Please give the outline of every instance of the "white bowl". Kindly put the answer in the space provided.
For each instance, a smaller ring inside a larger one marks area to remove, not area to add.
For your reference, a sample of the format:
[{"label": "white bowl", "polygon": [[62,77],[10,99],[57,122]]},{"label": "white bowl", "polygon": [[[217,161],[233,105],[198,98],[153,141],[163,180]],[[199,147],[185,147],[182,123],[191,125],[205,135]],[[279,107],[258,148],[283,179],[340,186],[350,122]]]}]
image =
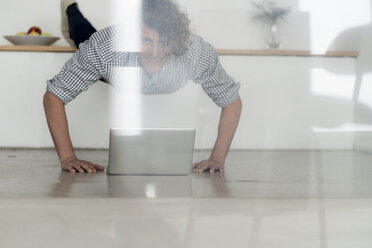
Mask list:
[{"label": "white bowl", "polygon": [[26,45],[43,46],[47,46],[52,44],[61,38],[58,37],[46,36],[21,35],[11,35],[9,36],[2,36],[6,39],[15,45]]}]

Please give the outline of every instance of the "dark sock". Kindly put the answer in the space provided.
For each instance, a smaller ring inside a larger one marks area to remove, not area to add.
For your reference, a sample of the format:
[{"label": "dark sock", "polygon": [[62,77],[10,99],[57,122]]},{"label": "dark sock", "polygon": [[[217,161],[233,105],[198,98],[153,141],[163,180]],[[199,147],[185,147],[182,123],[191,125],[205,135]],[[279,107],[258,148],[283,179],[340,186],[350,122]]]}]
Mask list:
[{"label": "dark sock", "polygon": [[67,7],[66,12],[68,19],[68,21],[70,37],[74,42],[77,48],[78,46],[79,48],[79,44],[84,42],[90,38],[90,37],[96,30],[91,24],[83,15],[80,11],[76,3],[71,4]]},{"label": "dark sock", "polygon": [[72,3],[74,4],[69,5],[66,10],[66,13],[69,17],[69,15],[73,15],[76,14],[77,11],[79,11],[78,8],[77,3]]}]

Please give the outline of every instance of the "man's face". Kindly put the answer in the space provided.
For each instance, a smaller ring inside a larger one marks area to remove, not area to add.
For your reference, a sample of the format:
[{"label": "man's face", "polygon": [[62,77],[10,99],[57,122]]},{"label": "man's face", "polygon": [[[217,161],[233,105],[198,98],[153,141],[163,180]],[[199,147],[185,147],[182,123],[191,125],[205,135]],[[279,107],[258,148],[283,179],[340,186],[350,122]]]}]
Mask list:
[{"label": "man's face", "polygon": [[140,55],[142,59],[146,63],[150,65],[162,65],[168,58],[171,51],[169,47],[166,46],[164,47],[161,42],[159,35],[159,33],[155,30],[149,27],[145,24],[143,24],[142,29],[142,51]]}]

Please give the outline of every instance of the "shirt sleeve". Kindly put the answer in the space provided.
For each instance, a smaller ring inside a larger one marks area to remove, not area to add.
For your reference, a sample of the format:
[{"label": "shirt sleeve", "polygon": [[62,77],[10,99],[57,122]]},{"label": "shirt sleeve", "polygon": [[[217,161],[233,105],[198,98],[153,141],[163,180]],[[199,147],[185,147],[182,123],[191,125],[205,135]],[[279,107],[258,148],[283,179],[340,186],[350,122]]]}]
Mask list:
[{"label": "shirt sleeve", "polygon": [[73,57],[66,62],[59,73],[51,79],[47,81],[47,91],[58,97],[60,100],[66,104],[71,101],[78,96],[81,92],[85,91],[101,77],[100,68],[99,68],[101,64],[100,59],[94,39],[91,39],[81,44],[78,51],[74,53]]},{"label": "shirt sleeve", "polygon": [[201,37],[194,35],[191,40],[192,42],[188,52],[193,62],[192,77],[193,81],[201,85],[204,91],[213,101],[217,105],[221,107],[227,106],[235,101],[239,96],[240,83],[238,83],[230,76],[226,72],[220,63],[217,51],[211,45],[204,41],[203,41]]}]

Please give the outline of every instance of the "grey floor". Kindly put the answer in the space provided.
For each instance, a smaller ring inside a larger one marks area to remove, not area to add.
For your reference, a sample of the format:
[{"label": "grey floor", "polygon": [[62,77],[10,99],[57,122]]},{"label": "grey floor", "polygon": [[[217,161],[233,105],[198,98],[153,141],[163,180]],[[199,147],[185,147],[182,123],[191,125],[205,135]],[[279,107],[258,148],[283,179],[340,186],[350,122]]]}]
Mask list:
[{"label": "grey floor", "polygon": [[[54,150],[26,150],[0,149],[0,247],[180,247],[248,247],[257,248],[276,247],[347,248],[372,247],[372,154],[350,151],[231,151],[227,160],[225,174],[193,174],[189,176],[109,176],[105,173],[87,174],[74,174],[60,171]],[[80,158],[107,165],[108,152],[103,150],[78,150]],[[208,152],[195,152],[194,161],[207,157]]]}]

